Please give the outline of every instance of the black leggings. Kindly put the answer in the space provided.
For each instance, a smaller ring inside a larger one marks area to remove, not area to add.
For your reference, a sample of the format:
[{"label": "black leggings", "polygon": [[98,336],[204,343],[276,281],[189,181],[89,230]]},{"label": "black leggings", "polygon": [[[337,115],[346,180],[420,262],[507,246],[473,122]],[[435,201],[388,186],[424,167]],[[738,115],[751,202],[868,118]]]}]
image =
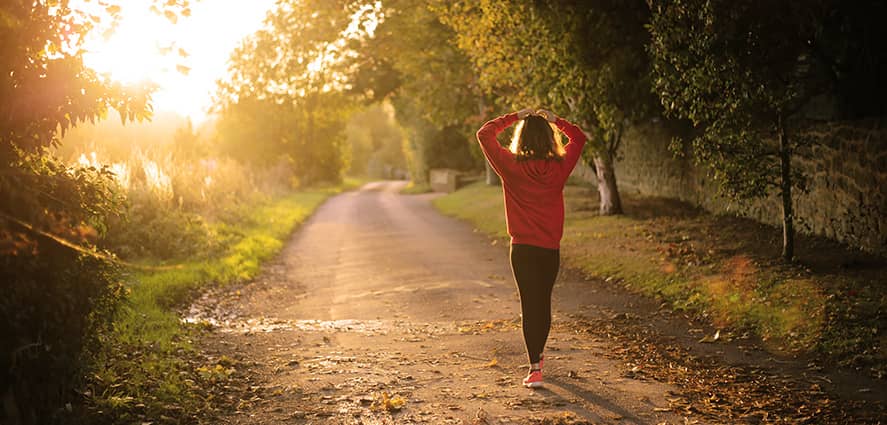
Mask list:
[{"label": "black leggings", "polygon": [[530,363],[538,363],[549,333],[551,322],[551,299],[552,291],[559,269],[559,250],[543,248],[529,245],[512,244],[510,257],[513,274],[518,287],[521,302],[522,320],[522,328]]}]

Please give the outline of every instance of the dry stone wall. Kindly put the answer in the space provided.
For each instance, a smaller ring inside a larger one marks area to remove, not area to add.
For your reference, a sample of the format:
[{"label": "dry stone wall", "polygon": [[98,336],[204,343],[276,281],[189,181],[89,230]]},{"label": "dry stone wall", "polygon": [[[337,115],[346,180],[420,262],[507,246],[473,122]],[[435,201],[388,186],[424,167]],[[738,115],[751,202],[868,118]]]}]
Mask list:
[{"label": "dry stone wall", "polygon": [[[867,251],[887,256],[887,122],[874,121],[814,123],[808,126],[801,134],[810,140],[809,145],[799,150],[793,163],[808,176],[808,193],[795,196],[795,207],[799,231],[828,237]],[[661,121],[630,130],[626,134],[616,167],[617,181],[621,192],[679,199],[702,207],[714,213],[736,214],[777,226],[781,225],[781,202],[776,196],[741,205],[727,200],[717,195],[717,187],[707,179],[705,171],[691,164],[689,160],[675,157],[667,148],[675,132],[667,130]],[[581,166],[575,173],[583,179],[594,182],[594,173],[586,166]]]}]

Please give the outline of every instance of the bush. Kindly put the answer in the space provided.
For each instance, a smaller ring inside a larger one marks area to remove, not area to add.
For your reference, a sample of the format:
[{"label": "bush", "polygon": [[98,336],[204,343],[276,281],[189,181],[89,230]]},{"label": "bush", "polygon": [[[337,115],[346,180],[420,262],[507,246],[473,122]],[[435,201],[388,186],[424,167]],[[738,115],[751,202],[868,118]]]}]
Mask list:
[{"label": "bush", "polygon": [[183,210],[172,202],[160,199],[144,190],[130,190],[124,216],[111,221],[109,228],[108,243],[118,255],[126,259],[145,259],[168,260],[206,252],[211,249],[213,239],[209,228],[201,216]]},{"label": "bush", "polygon": [[108,254],[93,245],[101,238],[108,218],[118,213],[119,197],[114,193],[110,170],[93,167],[70,168],[48,155],[23,156],[17,153],[12,160],[0,162],[0,203],[3,207],[0,223],[0,321],[5,326],[0,335],[0,361],[4,371],[0,376],[0,391],[4,399],[0,419],[44,424],[58,421],[61,406],[71,399],[78,380],[88,366],[89,352],[95,349],[106,331],[123,292],[116,267],[104,259]]},{"label": "bush", "polygon": [[[242,164],[228,158],[178,158],[169,154],[149,155],[134,149],[124,161],[112,164],[118,188],[126,197],[124,214],[110,221],[107,242],[114,252],[126,259],[144,261],[207,257],[217,253],[224,244],[226,236],[216,234],[209,222],[237,222],[245,215],[249,207],[267,199],[267,193],[278,192],[290,186],[292,177],[285,167],[269,167],[258,176]],[[89,152],[80,155],[81,164],[97,166],[104,155]]]}]

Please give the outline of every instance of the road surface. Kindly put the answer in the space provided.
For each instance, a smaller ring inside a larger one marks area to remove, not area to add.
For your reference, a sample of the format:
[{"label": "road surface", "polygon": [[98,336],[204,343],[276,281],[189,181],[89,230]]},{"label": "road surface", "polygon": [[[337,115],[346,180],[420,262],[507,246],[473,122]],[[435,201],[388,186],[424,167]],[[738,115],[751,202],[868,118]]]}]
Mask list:
[{"label": "road surface", "polygon": [[[670,313],[654,304],[567,271],[560,275],[554,294],[554,325],[546,352],[545,389],[529,390],[519,385],[526,372],[526,357],[519,327],[519,303],[508,264],[507,247],[474,230],[470,225],[438,214],[429,201],[436,195],[399,195],[404,182],[377,182],[327,200],[295,234],[278,258],[266,265],[259,279],[235,290],[208,294],[192,307],[190,320],[209,322],[213,330],[202,343],[209,355],[234,371],[241,384],[232,386],[230,413],[220,421],[232,424],[564,424],[650,424],[719,423],[711,417],[676,408],[682,400],[711,408],[710,390],[696,388],[722,375],[734,376],[738,392],[764,391],[818,398],[820,393],[797,392],[782,381],[772,385],[756,371],[744,379],[735,369],[710,369],[705,377],[653,379],[644,374],[646,365],[667,364],[683,377],[694,370],[680,363],[690,348],[637,346],[619,330],[634,323],[648,327]],[[741,394],[728,403],[727,391],[715,401],[717,409],[737,409],[752,423],[776,417],[761,404],[748,405]],[[686,329],[656,327],[633,335],[657,335],[667,331],[686,335]],[[740,356],[733,345],[712,350],[719,359]],[[797,410],[789,402],[776,401],[777,409]],[[693,382],[697,387],[680,387],[663,382]],[[812,384],[804,381],[796,387],[807,390]],[[651,357],[653,350],[673,356]],[[800,400],[796,406],[809,406],[810,400]],[[689,343],[695,343],[700,335],[690,335]]]}]

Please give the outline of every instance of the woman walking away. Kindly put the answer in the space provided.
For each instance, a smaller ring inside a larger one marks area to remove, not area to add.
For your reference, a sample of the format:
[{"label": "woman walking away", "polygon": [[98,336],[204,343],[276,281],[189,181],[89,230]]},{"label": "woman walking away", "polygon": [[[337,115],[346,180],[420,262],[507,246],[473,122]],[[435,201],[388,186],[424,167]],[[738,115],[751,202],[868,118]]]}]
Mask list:
[{"label": "woman walking away", "polygon": [[[504,195],[507,230],[511,238],[511,266],[520,296],[523,334],[530,365],[528,376],[522,380],[524,386],[534,388],[542,386],[543,351],[551,326],[551,299],[552,289],[559,270],[559,247],[563,232],[564,216],[563,190],[568,177],[575,166],[587,139],[580,128],[546,110],[523,109],[494,119],[484,124],[477,133],[477,138],[488,161],[497,174],[501,177]],[[509,150],[497,142],[497,134],[518,121]],[[564,147],[560,142],[560,134],[553,126],[566,134],[570,142]]]}]

